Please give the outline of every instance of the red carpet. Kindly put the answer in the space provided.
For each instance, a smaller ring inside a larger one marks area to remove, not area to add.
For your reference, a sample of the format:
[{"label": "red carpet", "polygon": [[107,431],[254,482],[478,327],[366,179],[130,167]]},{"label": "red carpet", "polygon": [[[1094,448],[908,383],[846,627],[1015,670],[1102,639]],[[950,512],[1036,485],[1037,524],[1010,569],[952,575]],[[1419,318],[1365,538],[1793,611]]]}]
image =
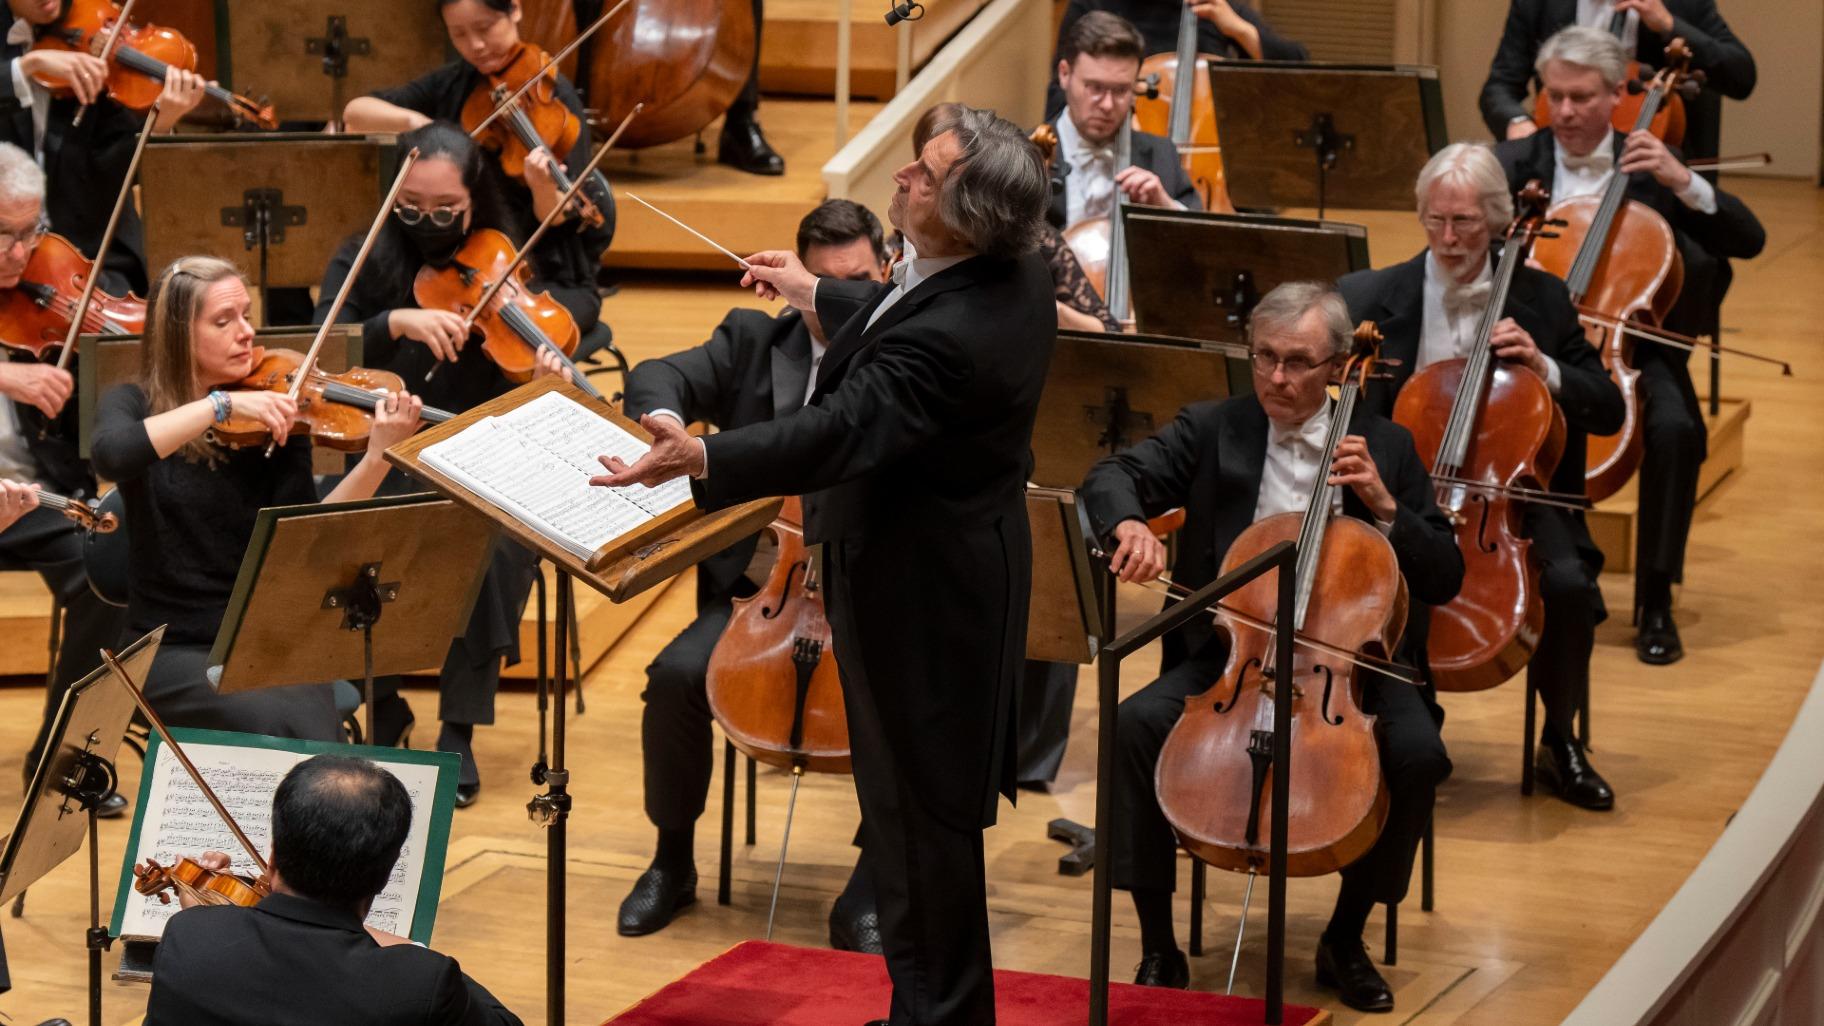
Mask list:
[{"label": "red carpet", "polygon": [[[793,1026],[856,1026],[887,1011],[890,988],[884,962],[879,957],[749,940],[689,972],[609,1022],[617,1026],[755,1026],[759,1024],[789,1024]],[[1263,1001],[1196,992],[1165,990],[1118,983],[1111,985],[1110,1026],[1256,1026],[1264,1021]],[[1082,979],[997,969],[995,977],[999,1026],[1052,1026],[1087,1022],[1088,982]],[[1286,1005],[1285,1022],[1291,1026],[1315,1026],[1328,1021],[1328,1014],[1309,1007]]]}]

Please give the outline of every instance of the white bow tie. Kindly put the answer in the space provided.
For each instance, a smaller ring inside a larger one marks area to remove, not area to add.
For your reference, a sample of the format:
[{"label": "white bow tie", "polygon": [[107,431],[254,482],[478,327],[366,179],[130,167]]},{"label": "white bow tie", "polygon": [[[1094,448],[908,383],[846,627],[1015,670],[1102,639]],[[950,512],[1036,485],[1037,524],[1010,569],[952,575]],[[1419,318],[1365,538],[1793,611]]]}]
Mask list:
[{"label": "white bow tie", "polygon": [[1271,441],[1273,445],[1293,447],[1302,445],[1314,454],[1321,451],[1329,431],[1329,418],[1322,415],[1313,415],[1297,428],[1289,428],[1276,423],[1271,424]]},{"label": "white bow tie", "polygon": [[35,42],[33,26],[24,19],[16,19],[9,28],[5,40],[7,44],[29,46]]},{"label": "white bow tie", "polygon": [[1443,302],[1446,310],[1454,314],[1471,313],[1480,313],[1488,304],[1492,290],[1492,280],[1485,280],[1466,285],[1456,284],[1447,285],[1443,294]]},{"label": "white bow tie", "polygon": [[1563,165],[1568,171],[1602,173],[1611,170],[1614,165],[1614,155],[1610,146],[1602,145],[1587,155],[1581,157],[1567,153],[1562,154]]}]

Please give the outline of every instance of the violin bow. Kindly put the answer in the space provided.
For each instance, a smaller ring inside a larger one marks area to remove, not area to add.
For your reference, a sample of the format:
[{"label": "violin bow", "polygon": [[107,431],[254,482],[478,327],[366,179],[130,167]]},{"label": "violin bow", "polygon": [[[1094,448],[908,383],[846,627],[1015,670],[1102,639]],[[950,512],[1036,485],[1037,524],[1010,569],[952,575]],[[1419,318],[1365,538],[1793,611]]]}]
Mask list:
[{"label": "violin bow", "polygon": [[472,138],[478,138],[483,131],[509,109],[553,68],[632,1],[621,0],[617,4],[599,17],[556,54],[549,57],[544,64],[517,89],[501,101],[496,107],[470,134]]},{"label": "violin bow", "polygon": [[146,146],[157,119],[159,104],[155,101],[149,109],[145,124],[142,128],[108,221],[98,245],[93,263],[73,312],[56,366],[60,370],[66,370],[73,355],[77,339],[86,316],[103,269],[105,258],[112,244]]},{"label": "violin bow", "polygon": [[[287,395],[295,401],[300,395],[304,382],[309,379],[330,331],[336,328],[339,315],[401,190],[406,176],[421,154],[415,146],[402,161],[395,178],[378,211],[344,279],[287,391]],[[267,446],[266,453],[269,457],[281,440],[275,437]]]},{"label": "violin bow", "polygon": [[[105,66],[116,48],[120,37],[127,25],[133,7],[137,0],[125,0],[120,13],[106,34],[101,49],[97,55]],[[86,102],[79,106],[72,119],[72,127],[80,126],[85,115],[91,104]],[[155,123],[157,114],[156,103],[148,115],[148,120]],[[98,93],[107,86],[105,80],[98,86]]]},{"label": "violin bow", "polygon": [[168,729],[112,650],[104,648],[101,652],[102,659],[129,693],[148,722],[174,756],[257,867],[262,877],[270,872],[268,864],[184,751],[180,744],[173,739]]},{"label": "violin bow", "polygon": [[1784,360],[1718,344],[1658,327],[1649,327],[1630,321],[1617,319],[1592,308],[1580,304],[1577,308],[1581,322],[1610,330],[1618,330],[1626,335],[1694,353],[1709,354],[1714,360],[1723,354],[1781,367],[1782,376],[1793,376],[1791,364]]}]

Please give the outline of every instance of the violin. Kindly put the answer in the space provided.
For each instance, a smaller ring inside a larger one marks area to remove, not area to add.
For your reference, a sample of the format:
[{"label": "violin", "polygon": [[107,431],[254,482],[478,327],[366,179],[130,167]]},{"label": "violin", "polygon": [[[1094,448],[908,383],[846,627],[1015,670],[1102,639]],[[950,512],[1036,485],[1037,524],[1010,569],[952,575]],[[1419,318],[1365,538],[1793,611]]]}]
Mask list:
[{"label": "violin", "polygon": [[753,596],[733,600],[733,613],[712,653],[708,667],[707,686],[710,709],[734,746],[757,761],[792,771],[850,773],[850,752],[843,698],[823,600],[820,551],[805,547],[800,500],[791,496],[769,529],[777,543],[777,560],[763,587]]},{"label": "violin", "polygon": [[[1285,540],[1298,545],[1294,623],[1277,623],[1277,584],[1270,574],[1233,593],[1215,613],[1230,641],[1228,661],[1220,678],[1202,695],[1189,699],[1161,752],[1154,778],[1161,807],[1183,846],[1208,863],[1234,871],[1255,872],[1267,864],[1271,814],[1274,688],[1292,686],[1291,744],[1296,753],[1289,781],[1288,873],[1305,877],[1337,870],[1368,852],[1384,824],[1389,806],[1374,735],[1375,718],[1360,711],[1356,661],[1304,645],[1294,648],[1294,667],[1276,667],[1276,633],[1287,629],[1316,639],[1335,651],[1391,654],[1404,626],[1408,604],[1405,582],[1390,543],[1372,524],[1330,512],[1336,489],[1322,472],[1316,474],[1305,512],[1274,515],[1256,522],[1237,537],[1222,561],[1223,574]],[[1363,383],[1374,364],[1379,333],[1364,321],[1347,362],[1319,465],[1328,468],[1350,422]]]},{"label": "violin", "polygon": [[[64,237],[49,233],[42,238],[27,263],[18,284],[0,294],[0,344],[30,352],[41,360],[52,349],[63,345],[89,276],[94,273],[94,264]],[[145,325],[145,301],[138,296],[113,297],[96,289],[83,315],[80,333],[103,335],[141,334]]]},{"label": "violin", "polygon": [[[478,141],[498,153],[502,169],[513,178],[524,178],[525,162],[530,153],[542,149],[553,157],[549,165],[558,192],[568,192],[572,183],[561,161],[568,157],[580,137],[582,122],[557,96],[555,70],[548,69],[549,57],[540,47],[522,44],[508,66],[488,76],[467,97],[461,111],[462,126],[473,135],[483,125]],[[591,171],[575,206],[578,217],[595,228],[605,223],[601,208],[610,194],[607,179],[598,171]],[[494,119],[495,109],[536,75],[540,80],[513,100],[511,109]]]},{"label": "violin", "polygon": [[1432,679],[1441,691],[1481,690],[1501,684],[1525,666],[1537,644],[1544,618],[1537,568],[1522,530],[1523,502],[1546,487],[1563,452],[1567,425],[1545,382],[1529,370],[1504,365],[1494,357],[1489,338],[1501,319],[1515,274],[1532,239],[1541,233],[1548,196],[1535,180],[1520,192],[1517,214],[1493,276],[1492,291],[1467,357],[1433,363],[1413,375],[1397,396],[1392,419],[1410,430],[1429,472],[1445,479],[1436,486],[1437,503],[1451,521],[1466,568],[1463,589],[1450,603],[1434,608],[1427,647]]},{"label": "violin", "polygon": [[[1224,59],[1218,55],[1197,52],[1198,17],[1188,2],[1181,9],[1176,52],[1148,55],[1141,67],[1142,78],[1157,82],[1158,89],[1136,96],[1134,117],[1139,130],[1169,137],[1176,147],[1186,171],[1203,200],[1205,211],[1236,213],[1227,189],[1209,70],[1210,62]],[[1177,74],[1179,68],[1194,69],[1183,77]],[[1169,100],[1158,99],[1160,91],[1169,95]]]},{"label": "violin", "polygon": [[[297,391],[298,408],[291,434],[309,436],[314,444],[342,452],[363,452],[367,446],[375,409],[387,396],[405,391],[400,376],[384,370],[357,368],[334,374],[314,366]],[[229,389],[290,392],[306,356],[293,350],[254,348],[255,371]],[[236,415],[209,428],[210,441],[233,448],[263,445],[271,441],[269,429],[256,419]],[[448,412],[425,406],[420,417],[426,423],[442,423],[453,416]]]},{"label": "violin", "polygon": [[215,906],[226,905],[251,907],[271,893],[269,880],[265,875],[255,878],[210,870],[188,857],[180,857],[173,865],[163,866],[150,857],[145,863],[134,867],[134,888],[139,894],[157,897],[161,904],[169,904],[173,892],[198,904]]},{"label": "violin", "polygon": [[[1532,254],[1533,263],[1564,280],[1574,303],[1614,322],[1636,320],[1659,326],[1676,300],[1683,283],[1683,264],[1673,229],[1656,210],[1626,197],[1629,176],[1616,171],[1601,194],[1560,201],[1547,212],[1548,221],[1561,222],[1553,235],[1536,239]],[[1592,502],[1614,495],[1634,474],[1642,460],[1641,405],[1633,359],[1634,338],[1628,331],[1590,326],[1585,330],[1622,393],[1626,414],[1621,431],[1609,436],[1589,435],[1586,487]],[[1633,128],[1643,130],[1687,73],[1692,54],[1682,38],[1667,47],[1668,62],[1648,88]]]},{"label": "violin", "polygon": [[680,3],[676,0],[631,0],[631,10],[617,21],[609,38],[593,46],[586,71],[593,124],[608,126],[618,123],[638,104],[646,108],[638,126],[622,141],[626,149],[646,148],[693,136],[726,112],[747,85],[755,55],[757,34],[751,5],[730,0]]},{"label": "violin", "polygon": [[[1626,132],[1641,126],[1669,145],[1676,146],[1682,142],[1688,124],[1683,96],[1678,92],[1670,93],[1643,124],[1641,116],[1647,90],[1640,87],[1640,83],[1651,78],[1638,60],[1629,60],[1623,79],[1630,87],[1612,112],[1611,123],[1616,130]],[[1542,130],[1551,125],[1551,104],[1542,89],[1536,97],[1532,119]],[[1619,39],[1624,37],[1626,12],[1617,12],[1611,19],[1609,31]],[[1693,80],[1702,73],[1692,73]]]},{"label": "violin", "polygon": [[[185,36],[173,29],[150,24],[134,25],[129,23],[121,27],[118,38],[104,56],[108,66],[106,90],[120,105],[144,113],[159,97],[171,66],[194,72],[197,59],[195,47]],[[70,0],[62,18],[41,30],[32,48],[67,51],[101,56],[122,10],[113,0]],[[212,83],[205,86],[205,94],[227,108],[237,122],[251,122],[265,129],[276,129],[278,121],[272,105],[255,102]],[[38,80],[59,96],[73,95],[68,82],[55,76],[39,75]]]},{"label": "violin", "polygon": [[59,512],[84,531],[93,534],[111,534],[119,528],[119,516],[100,504],[43,491],[37,493],[39,506]]}]

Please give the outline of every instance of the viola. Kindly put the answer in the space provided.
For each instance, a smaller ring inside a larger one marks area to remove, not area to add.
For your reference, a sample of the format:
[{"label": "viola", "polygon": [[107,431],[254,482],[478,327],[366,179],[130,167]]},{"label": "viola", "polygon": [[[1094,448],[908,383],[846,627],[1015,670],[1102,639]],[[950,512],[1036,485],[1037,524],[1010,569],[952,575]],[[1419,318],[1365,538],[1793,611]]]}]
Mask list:
[{"label": "viola", "polygon": [[[1335,490],[1319,472],[1303,513],[1285,513],[1260,520],[1239,534],[1223,558],[1224,574],[1282,541],[1297,542],[1295,622],[1277,624],[1277,584],[1270,574],[1232,594],[1215,613],[1231,643],[1225,671],[1209,690],[1189,700],[1160,753],[1155,780],[1161,807],[1182,844],[1201,860],[1235,871],[1254,872],[1267,865],[1270,838],[1274,689],[1283,685],[1293,687],[1291,734],[1293,757],[1287,866],[1291,875],[1316,875],[1340,869],[1368,851],[1385,823],[1388,801],[1374,736],[1374,718],[1361,712],[1354,661],[1305,644],[1294,648],[1294,667],[1275,666],[1277,630],[1290,630],[1316,639],[1335,651],[1391,654],[1405,624],[1408,598],[1394,550],[1378,529],[1355,518],[1330,513]],[[1347,364],[1319,466],[1328,467],[1347,428],[1380,338],[1370,322],[1363,322]]]},{"label": "viola", "polygon": [[[557,97],[555,68],[548,68],[550,58],[539,46],[523,45],[504,69],[487,76],[468,96],[461,111],[462,125],[472,134],[493,116],[498,106],[518,91],[519,95],[510,108],[482,129],[478,141],[498,153],[502,169],[509,175],[523,180],[526,159],[532,152],[542,150],[553,156],[550,165],[554,183],[560,193],[569,191],[572,182],[562,163],[570,154],[580,136],[582,121]],[[591,171],[574,206],[579,217],[594,227],[605,223],[601,209],[610,194],[607,180],[599,171]],[[540,80],[529,88],[519,92],[534,76]]]},{"label": "viola", "polygon": [[173,892],[198,904],[217,906],[223,905],[252,906],[270,894],[270,885],[266,877],[254,878],[210,870],[188,857],[180,857],[174,864],[165,867],[149,857],[143,865],[134,866],[134,888],[139,894],[157,897],[161,903],[168,904]]},{"label": "viola", "polygon": [[1441,691],[1481,690],[1501,684],[1525,666],[1536,646],[1545,619],[1536,566],[1522,528],[1523,503],[1546,488],[1564,448],[1566,425],[1546,383],[1528,369],[1505,366],[1494,358],[1489,338],[1502,316],[1513,279],[1531,240],[1541,231],[1547,196],[1536,180],[1520,193],[1519,211],[1494,274],[1490,298],[1467,357],[1433,363],[1413,375],[1397,396],[1393,418],[1411,431],[1429,472],[1440,478],[1435,498],[1452,523],[1466,569],[1462,591],[1450,602],[1433,610],[1427,652],[1433,681]]},{"label": "viola", "polygon": [[[1682,288],[1683,265],[1673,228],[1654,209],[1625,197],[1629,176],[1615,172],[1601,194],[1560,201],[1547,212],[1547,219],[1558,223],[1553,236],[1536,239],[1532,261],[1565,281],[1574,302],[1613,322],[1636,320],[1655,326],[1663,322]],[[1593,327],[1586,330],[1623,395],[1626,412],[1622,430],[1610,436],[1589,435],[1586,484],[1590,500],[1599,501],[1617,492],[1634,474],[1642,460],[1641,405],[1633,359],[1634,337],[1627,331]],[[1688,71],[1692,52],[1680,38],[1667,47],[1668,61],[1647,90],[1634,129],[1643,130]]]},{"label": "viola", "polygon": [[[1678,92],[1671,93],[1643,123],[1641,116],[1647,90],[1639,88],[1639,83],[1650,79],[1639,60],[1629,60],[1623,79],[1632,86],[1617,104],[1612,114],[1611,123],[1616,130],[1626,132],[1640,125],[1669,145],[1676,146],[1682,142],[1688,124],[1683,97]],[[1551,125],[1551,104],[1542,89],[1534,101],[1533,122],[1543,130]],[[1611,19],[1609,31],[1618,38],[1622,38],[1625,28],[1625,12],[1618,12]]]},{"label": "viola", "polygon": [[[355,368],[335,374],[314,367],[297,392],[298,410],[291,434],[309,436],[314,444],[344,452],[361,452],[367,447],[375,409],[389,395],[405,391],[400,376],[383,370]],[[231,389],[290,392],[306,355],[289,349],[254,349],[255,370]],[[264,423],[247,417],[235,416],[208,429],[210,440],[232,448],[264,445],[272,440]],[[427,423],[442,423],[453,416],[449,412],[425,406],[420,419]]]},{"label": "viola", "polygon": [[[65,238],[48,233],[38,244],[14,288],[0,292],[0,344],[30,352],[42,360],[49,351],[63,345],[89,275],[94,274],[94,264]],[[119,335],[143,333],[145,323],[145,301],[131,294],[116,298],[96,289],[84,313],[80,334]]]},{"label": "viola", "polygon": [[[1205,210],[1226,213],[1236,212],[1227,190],[1209,70],[1210,62],[1224,59],[1218,55],[1197,52],[1198,17],[1188,2],[1181,10],[1176,52],[1155,54],[1146,58],[1141,67],[1142,77],[1159,85],[1153,96],[1142,94],[1136,98],[1134,117],[1139,130],[1171,138],[1189,176],[1202,198]],[[1190,73],[1178,75],[1180,68],[1192,69]],[[1158,94],[1168,95],[1170,100],[1158,99]]]},{"label": "viola", "polygon": [[824,605],[820,553],[805,546],[800,500],[792,496],[769,529],[777,543],[777,560],[764,586],[752,597],[734,599],[732,616],[713,650],[708,667],[707,686],[710,710],[736,748],[760,762],[787,770],[844,773],[850,772],[850,753],[843,698]]},{"label": "viola", "polygon": [[631,0],[631,10],[616,20],[607,40],[598,40],[589,58],[587,93],[598,125],[616,125],[638,104],[646,108],[637,126],[621,142],[626,149],[640,149],[693,136],[726,112],[744,88],[751,72],[757,38],[751,5],[729,0]]},{"label": "viola", "polygon": [[[151,24],[127,24],[122,27],[117,40],[104,56],[108,64],[107,91],[119,104],[136,111],[147,111],[160,96],[169,68],[196,70],[196,50],[192,43],[176,30]],[[32,49],[62,50],[101,56],[122,8],[111,0],[70,0],[64,16],[41,31]],[[210,83],[204,93],[228,109],[237,122],[252,122],[266,129],[277,128],[278,120],[271,104],[259,103]],[[71,95],[68,81],[44,74],[38,80],[59,96]]]}]

